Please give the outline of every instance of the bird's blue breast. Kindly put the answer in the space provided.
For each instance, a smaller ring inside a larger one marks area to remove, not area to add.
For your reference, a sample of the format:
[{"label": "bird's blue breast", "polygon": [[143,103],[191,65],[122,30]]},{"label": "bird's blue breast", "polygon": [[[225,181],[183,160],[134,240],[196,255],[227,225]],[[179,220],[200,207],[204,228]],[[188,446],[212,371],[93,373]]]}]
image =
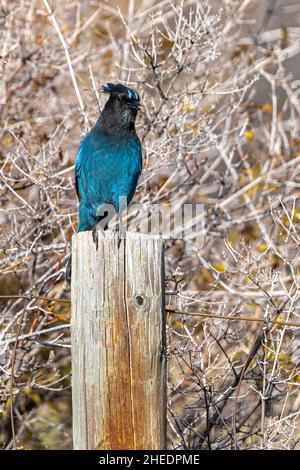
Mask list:
[{"label": "bird's blue breast", "polygon": [[80,142],[78,156],[76,162],[75,169],[76,187],[80,203],[79,214],[79,224],[78,231],[92,230],[96,222],[97,211],[102,204],[112,204],[118,213],[120,209],[119,204],[121,198],[127,197],[127,204],[132,200],[142,168],[141,146],[138,138],[134,133],[114,139],[104,134],[99,129],[95,128]]}]

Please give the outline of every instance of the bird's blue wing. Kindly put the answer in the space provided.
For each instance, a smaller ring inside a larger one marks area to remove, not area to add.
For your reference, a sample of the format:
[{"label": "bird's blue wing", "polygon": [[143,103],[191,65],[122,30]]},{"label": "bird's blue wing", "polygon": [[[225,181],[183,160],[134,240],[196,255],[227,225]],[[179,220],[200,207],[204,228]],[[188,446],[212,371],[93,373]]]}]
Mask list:
[{"label": "bird's blue wing", "polygon": [[75,177],[76,189],[80,204],[80,228],[85,229],[90,229],[96,219],[97,212],[100,206],[106,204],[112,204],[118,213],[120,197],[127,196],[127,202],[130,203],[135,191],[138,179],[142,169],[141,146],[137,138],[127,141],[125,145],[117,139],[116,141],[112,142],[104,138],[99,138],[96,132],[91,131],[81,142],[79,148],[78,155],[75,166]]},{"label": "bird's blue wing", "polygon": [[107,164],[107,158],[110,152],[106,142],[98,137],[96,132],[92,130],[80,143],[75,168],[75,183],[76,189],[80,203],[90,208],[95,212],[99,204],[106,202],[107,197],[106,193],[109,188],[110,177],[109,170],[110,165]]},{"label": "bird's blue wing", "polygon": [[138,162],[139,162],[137,167],[138,171],[138,175],[139,177],[142,172],[142,152],[140,140],[137,137],[136,140],[136,145],[138,150],[137,151],[139,155],[139,157]]},{"label": "bird's blue wing", "polygon": [[81,198],[79,190],[79,179],[82,166],[83,162],[83,147],[82,140],[79,145],[79,148],[77,157],[75,165],[75,187],[77,195],[79,201],[80,203]]}]

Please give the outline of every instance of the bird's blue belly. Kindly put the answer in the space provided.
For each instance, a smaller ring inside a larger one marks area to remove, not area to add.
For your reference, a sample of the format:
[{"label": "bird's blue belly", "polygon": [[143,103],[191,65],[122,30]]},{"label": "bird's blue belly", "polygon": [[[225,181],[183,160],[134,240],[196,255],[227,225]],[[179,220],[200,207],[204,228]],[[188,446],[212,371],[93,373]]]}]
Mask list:
[{"label": "bird's blue belly", "polygon": [[78,173],[77,182],[80,199],[79,218],[79,224],[78,231],[90,230],[95,226],[97,219],[97,215],[103,204],[111,204],[118,213],[120,210],[120,199],[123,205],[125,197],[128,205],[133,198],[141,168],[141,153],[139,143],[133,142],[126,142],[126,146],[118,142],[110,145],[103,138],[100,146],[99,142],[95,142],[93,136],[89,135],[90,139],[84,139],[81,145],[78,159],[81,166]]}]

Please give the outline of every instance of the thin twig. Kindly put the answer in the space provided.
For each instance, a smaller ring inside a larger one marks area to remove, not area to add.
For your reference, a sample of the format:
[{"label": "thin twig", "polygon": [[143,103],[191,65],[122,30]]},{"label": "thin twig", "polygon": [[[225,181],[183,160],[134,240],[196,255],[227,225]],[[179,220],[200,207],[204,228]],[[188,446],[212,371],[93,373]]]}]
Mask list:
[{"label": "thin twig", "polygon": [[12,356],[11,374],[10,391],[10,404],[11,422],[12,438],[13,444],[13,448],[16,449],[17,447],[15,431],[14,420],[14,406],[13,408],[14,402],[13,390],[14,382],[14,374],[16,355],[18,343],[21,339],[20,334],[22,327],[23,320],[28,300],[26,298],[24,305],[23,311],[22,314],[19,319],[19,323],[18,328],[17,335],[12,342],[14,342],[14,346]]},{"label": "thin twig", "polygon": [[60,41],[64,50],[69,70],[75,91],[80,108],[84,115],[84,106],[83,101],[81,97],[76,78],[73,68],[67,45],[65,41],[62,33],[54,13],[54,10],[52,10],[48,2],[48,0],[43,0],[43,2],[54,26]]},{"label": "thin twig", "polygon": [[217,314],[207,313],[193,312],[189,312],[181,311],[168,307],[166,310],[167,312],[177,314],[184,315],[197,316],[211,318],[215,318],[234,321],[238,321],[261,322],[267,324],[269,323],[278,325],[283,326],[300,327],[300,323],[294,322],[286,322],[279,320],[266,320],[262,318],[256,317],[248,317],[232,316]]},{"label": "thin twig", "polygon": [[70,328],[70,324],[66,324],[68,325],[60,325],[42,330],[31,333],[25,334],[24,335],[0,342],[0,346],[4,345],[8,345],[15,342],[17,339],[20,340],[30,339],[34,337],[46,334],[52,333],[52,332],[64,329],[68,329]]}]

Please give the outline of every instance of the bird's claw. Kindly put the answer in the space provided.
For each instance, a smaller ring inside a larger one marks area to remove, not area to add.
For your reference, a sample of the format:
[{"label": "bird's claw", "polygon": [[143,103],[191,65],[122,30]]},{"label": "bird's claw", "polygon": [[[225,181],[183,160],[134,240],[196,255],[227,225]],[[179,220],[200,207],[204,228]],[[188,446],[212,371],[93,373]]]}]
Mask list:
[{"label": "bird's claw", "polygon": [[[113,228],[112,230],[117,233],[118,241],[118,249],[120,248],[122,240],[125,240],[126,236],[126,233],[124,225],[122,219],[120,219]],[[99,232],[99,228],[97,224],[96,224],[92,230],[92,234],[93,240],[96,246],[96,250],[98,250]]]},{"label": "bird's claw", "polygon": [[120,249],[122,238],[120,237],[120,233],[118,230],[118,249]]},{"label": "bird's claw", "polygon": [[112,231],[116,234],[117,234],[118,241],[117,244],[119,250],[120,247],[122,238],[121,238],[120,234],[120,230],[119,221],[113,226]]},{"label": "bird's claw", "polygon": [[118,250],[120,247],[122,239],[123,240],[125,240],[126,236],[126,232],[122,218],[120,216],[119,221],[118,225],[117,223],[118,229]]},{"label": "bird's claw", "polygon": [[99,238],[97,226],[96,224],[95,226],[92,230],[92,232],[93,242],[94,242],[96,246],[96,250],[98,250],[98,236]]},{"label": "bird's claw", "polygon": [[118,243],[117,244],[119,250],[121,245],[122,240],[125,240],[126,236],[125,228],[123,222],[121,218],[119,218],[119,219],[115,225],[114,225],[113,230],[117,235],[118,239]]}]

